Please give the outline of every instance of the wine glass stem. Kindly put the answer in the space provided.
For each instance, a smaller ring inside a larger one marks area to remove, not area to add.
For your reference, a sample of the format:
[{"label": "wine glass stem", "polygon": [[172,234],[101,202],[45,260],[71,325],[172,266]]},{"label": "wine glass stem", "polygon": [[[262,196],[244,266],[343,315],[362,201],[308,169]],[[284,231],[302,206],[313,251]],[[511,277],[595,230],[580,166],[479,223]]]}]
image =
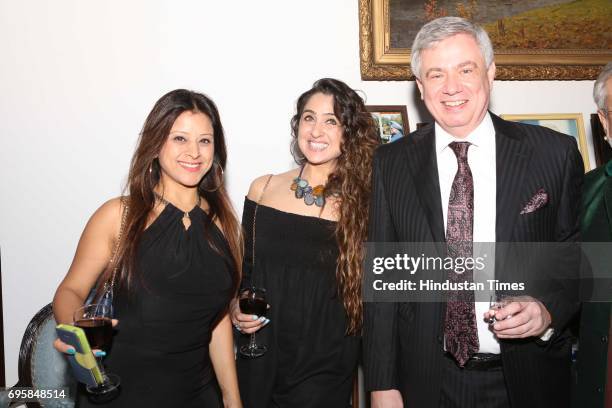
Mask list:
[{"label": "wine glass stem", "polygon": [[255,333],[252,333],[250,337],[250,340],[249,349],[254,349],[256,348],[256,344]]},{"label": "wine glass stem", "polygon": [[98,363],[99,371],[100,371],[103,382],[104,383],[106,383],[108,380],[103,363],[103,357],[96,357],[96,359]]}]

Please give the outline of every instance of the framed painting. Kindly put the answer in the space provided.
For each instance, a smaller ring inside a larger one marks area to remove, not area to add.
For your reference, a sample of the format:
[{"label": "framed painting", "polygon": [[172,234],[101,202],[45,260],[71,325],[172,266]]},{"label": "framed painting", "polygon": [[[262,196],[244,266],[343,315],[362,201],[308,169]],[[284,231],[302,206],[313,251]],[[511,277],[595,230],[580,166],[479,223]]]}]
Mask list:
[{"label": "framed painting", "polygon": [[387,143],[395,141],[409,133],[409,125],[406,105],[369,105],[365,107],[372,115],[378,127],[381,143]]},{"label": "framed painting", "polygon": [[500,115],[503,119],[511,121],[543,126],[551,129],[575,137],[584,162],[585,171],[590,170],[588,150],[583,121],[581,113],[572,113],[570,114],[520,114]]},{"label": "framed painting", "polygon": [[507,80],[586,80],[595,79],[603,66],[612,59],[612,37],[609,32],[612,19],[612,2],[608,0],[528,0],[524,1],[508,0],[504,2],[489,0],[359,0],[360,38],[360,60],[361,76],[363,80],[410,80],[415,78],[410,70],[410,48],[416,34],[422,25],[438,17],[449,15],[462,16],[478,23],[487,30],[494,46],[497,71],[496,78]]}]

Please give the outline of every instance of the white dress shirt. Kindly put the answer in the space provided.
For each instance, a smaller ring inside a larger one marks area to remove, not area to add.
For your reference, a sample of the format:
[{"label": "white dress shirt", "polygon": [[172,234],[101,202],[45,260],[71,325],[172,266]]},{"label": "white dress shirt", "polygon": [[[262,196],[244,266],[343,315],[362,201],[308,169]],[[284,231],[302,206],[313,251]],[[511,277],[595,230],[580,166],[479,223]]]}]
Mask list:
[{"label": "white dress shirt", "polygon": [[[473,242],[478,243],[493,243],[496,239],[496,152],[495,131],[489,112],[475,130],[465,138],[459,139],[449,134],[436,123],[435,128],[435,143],[437,158],[437,163],[445,232],[447,224],[448,205],[451,187],[458,168],[456,155],[448,145],[454,141],[471,143],[468,152],[468,163],[472,174],[474,185],[474,211]],[[477,301],[475,307],[479,344],[479,353],[500,353],[499,343],[483,316],[489,309],[489,302]],[[494,253],[487,253],[487,275],[494,276]],[[475,246],[475,257],[477,246]]]}]

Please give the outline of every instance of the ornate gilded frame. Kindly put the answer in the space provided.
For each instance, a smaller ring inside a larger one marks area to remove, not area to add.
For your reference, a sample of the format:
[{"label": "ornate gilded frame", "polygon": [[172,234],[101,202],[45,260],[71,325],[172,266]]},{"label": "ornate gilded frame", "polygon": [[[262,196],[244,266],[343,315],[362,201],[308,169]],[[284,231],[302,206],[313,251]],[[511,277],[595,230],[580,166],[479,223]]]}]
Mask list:
[{"label": "ornate gilded frame", "polygon": [[[495,58],[497,69],[496,78],[504,80],[591,80],[595,79],[605,64],[612,59],[612,50],[605,51],[581,50],[503,50],[496,52]],[[389,0],[359,0],[360,58],[360,64],[362,80],[413,80],[414,77],[409,67],[410,57],[410,49],[404,48],[390,48],[390,27]]]}]

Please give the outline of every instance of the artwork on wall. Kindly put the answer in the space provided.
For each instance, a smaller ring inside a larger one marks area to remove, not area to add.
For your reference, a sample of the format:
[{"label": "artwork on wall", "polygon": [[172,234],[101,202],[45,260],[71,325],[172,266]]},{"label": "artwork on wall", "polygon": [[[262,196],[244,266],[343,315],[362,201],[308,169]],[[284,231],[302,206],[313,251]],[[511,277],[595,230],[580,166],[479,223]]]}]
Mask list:
[{"label": "artwork on wall", "polygon": [[503,119],[511,121],[543,126],[574,137],[576,140],[584,162],[585,171],[590,170],[589,157],[583,121],[581,113],[570,113],[568,114],[520,114],[500,115]]},{"label": "artwork on wall", "polygon": [[414,78],[410,69],[410,48],[417,32],[427,22],[444,15],[456,15],[475,21],[486,29],[493,43],[497,71],[496,78],[510,80],[537,80],[595,79],[603,66],[612,59],[612,38],[609,33],[612,19],[612,2],[608,0],[537,0],[517,1],[477,0],[420,0],[412,1],[390,0],[359,0],[361,76],[363,80],[406,80]]},{"label": "artwork on wall", "polygon": [[591,131],[592,142],[594,150],[594,154],[596,162],[596,167],[606,164],[608,161],[612,159],[612,148],[605,138],[605,131],[601,123],[597,114],[591,114],[590,121],[591,127],[592,133]]},{"label": "artwork on wall", "polygon": [[366,107],[375,120],[378,127],[382,144],[395,141],[409,133],[409,126],[406,106],[400,105],[368,105]]}]

